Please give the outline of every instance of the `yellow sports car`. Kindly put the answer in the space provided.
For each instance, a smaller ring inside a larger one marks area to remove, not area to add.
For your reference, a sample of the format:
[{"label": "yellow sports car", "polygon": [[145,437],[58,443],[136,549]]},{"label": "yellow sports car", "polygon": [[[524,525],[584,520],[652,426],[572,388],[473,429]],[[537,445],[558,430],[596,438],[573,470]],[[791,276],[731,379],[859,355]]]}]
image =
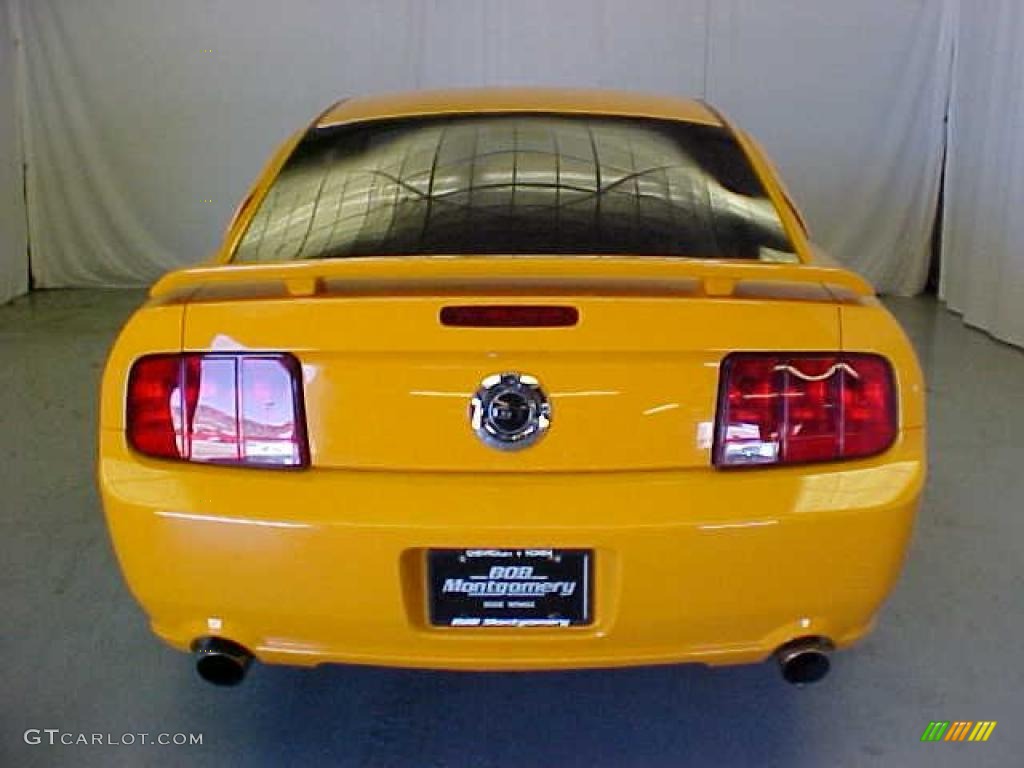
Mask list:
[{"label": "yellow sports car", "polygon": [[786,680],[809,683],[827,672],[830,652],[864,637],[900,570],[925,472],[923,382],[911,347],[868,283],[817,254],[790,198],[753,140],[702,102],[600,91],[484,89],[353,99],[334,105],[289,140],[271,160],[240,207],[212,264],[166,274],[114,344],[103,379],[98,477],[113,542],[128,584],[162,639],[195,655],[198,673],[215,684],[239,683],[252,660],[309,666],[329,662],[459,669],[544,669],[691,662],[733,665],[777,657]]}]

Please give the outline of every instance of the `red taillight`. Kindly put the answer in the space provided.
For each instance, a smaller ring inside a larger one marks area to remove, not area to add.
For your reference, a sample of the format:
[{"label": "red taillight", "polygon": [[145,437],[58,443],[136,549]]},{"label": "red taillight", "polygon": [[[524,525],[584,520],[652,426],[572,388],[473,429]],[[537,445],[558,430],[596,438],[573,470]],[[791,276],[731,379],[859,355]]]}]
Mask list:
[{"label": "red taillight", "polygon": [[182,451],[180,423],[180,387],[182,360],[178,355],[162,355],[141,359],[134,366],[129,378],[127,402],[127,419],[129,439],[133,447],[140,452],[151,456],[179,458]]},{"label": "red taillight", "polygon": [[440,312],[440,321],[444,326],[465,327],[567,327],[576,325],[580,317],[577,307],[550,305],[466,305],[443,307]]},{"label": "red taillight", "polygon": [[893,443],[897,428],[895,387],[890,364],[882,357],[870,354],[785,354],[733,353],[722,362],[714,457],[717,466],[741,466],[798,463],[856,458],[881,453]]},{"label": "red taillight", "polygon": [[134,449],[148,456],[183,459],[196,462],[295,467],[309,464],[302,398],[301,367],[293,356],[286,354],[194,354],[156,355],[138,359],[129,374],[126,418],[128,442]]}]

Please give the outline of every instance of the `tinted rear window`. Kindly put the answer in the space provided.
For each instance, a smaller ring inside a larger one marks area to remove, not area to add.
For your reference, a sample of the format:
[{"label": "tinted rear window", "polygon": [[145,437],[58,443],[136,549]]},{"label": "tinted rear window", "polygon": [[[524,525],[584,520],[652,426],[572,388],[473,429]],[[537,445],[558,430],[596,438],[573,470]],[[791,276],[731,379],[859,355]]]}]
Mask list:
[{"label": "tinted rear window", "polygon": [[504,114],[380,121],[312,131],[296,149],[273,184],[237,248],[234,260],[247,262],[390,255],[597,254],[777,260],[795,260],[777,212],[737,143],[725,129],[682,122],[566,115]]}]

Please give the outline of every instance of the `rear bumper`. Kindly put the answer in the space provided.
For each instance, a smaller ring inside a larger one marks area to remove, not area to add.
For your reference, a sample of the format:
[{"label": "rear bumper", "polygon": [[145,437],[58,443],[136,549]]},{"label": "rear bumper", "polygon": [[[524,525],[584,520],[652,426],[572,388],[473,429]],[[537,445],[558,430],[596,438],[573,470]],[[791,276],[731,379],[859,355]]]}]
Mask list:
[{"label": "rear bumper", "polygon": [[[183,650],[197,637],[216,634],[242,644],[264,662],[308,665],[331,662],[462,669],[543,669],[683,662],[722,664],[758,661],[795,636],[821,635],[843,648],[863,635],[898,576],[924,477],[924,431],[908,430],[886,455],[859,462],[767,470],[487,475],[320,470],[264,471],[185,465],[141,459],[127,448],[121,431],[101,431],[100,485],[114,545],[129,587],[149,615],[156,634]],[[433,628],[427,621],[425,582],[426,548],[585,548],[595,550],[593,625],[563,629]]]}]

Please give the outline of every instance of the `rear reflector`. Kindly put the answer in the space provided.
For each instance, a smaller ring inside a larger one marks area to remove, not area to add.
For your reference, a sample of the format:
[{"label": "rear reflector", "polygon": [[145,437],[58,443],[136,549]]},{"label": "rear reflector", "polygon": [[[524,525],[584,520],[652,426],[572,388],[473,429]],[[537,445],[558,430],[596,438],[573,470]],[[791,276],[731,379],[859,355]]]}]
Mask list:
[{"label": "rear reflector", "polygon": [[897,432],[896,394],[891,366],[883,357],[870,354],[834,354],[734,353],[722,360],[714,455],[716,466],[737,466],[789,464],[858,458],[880,453],[891,447]]},{"label": "rear reflector", "polygon": [[286,354],[194,354],[156,355],[141,358],[133,365],[128,382],[126,421],[128,442],[136,451],[149,456],[210,463],[263,466],[296,467],[308,465],[308,450],[303,409],[301,367],[293,356]]},{"label": "rear reflector", "polygon": [[577,307],[567,306],[490,305],[467,305],[465,306],[446,306],[441,309],[440,320],[443,325],[458,327],[564,327],[577,325],[579,318]]}]

